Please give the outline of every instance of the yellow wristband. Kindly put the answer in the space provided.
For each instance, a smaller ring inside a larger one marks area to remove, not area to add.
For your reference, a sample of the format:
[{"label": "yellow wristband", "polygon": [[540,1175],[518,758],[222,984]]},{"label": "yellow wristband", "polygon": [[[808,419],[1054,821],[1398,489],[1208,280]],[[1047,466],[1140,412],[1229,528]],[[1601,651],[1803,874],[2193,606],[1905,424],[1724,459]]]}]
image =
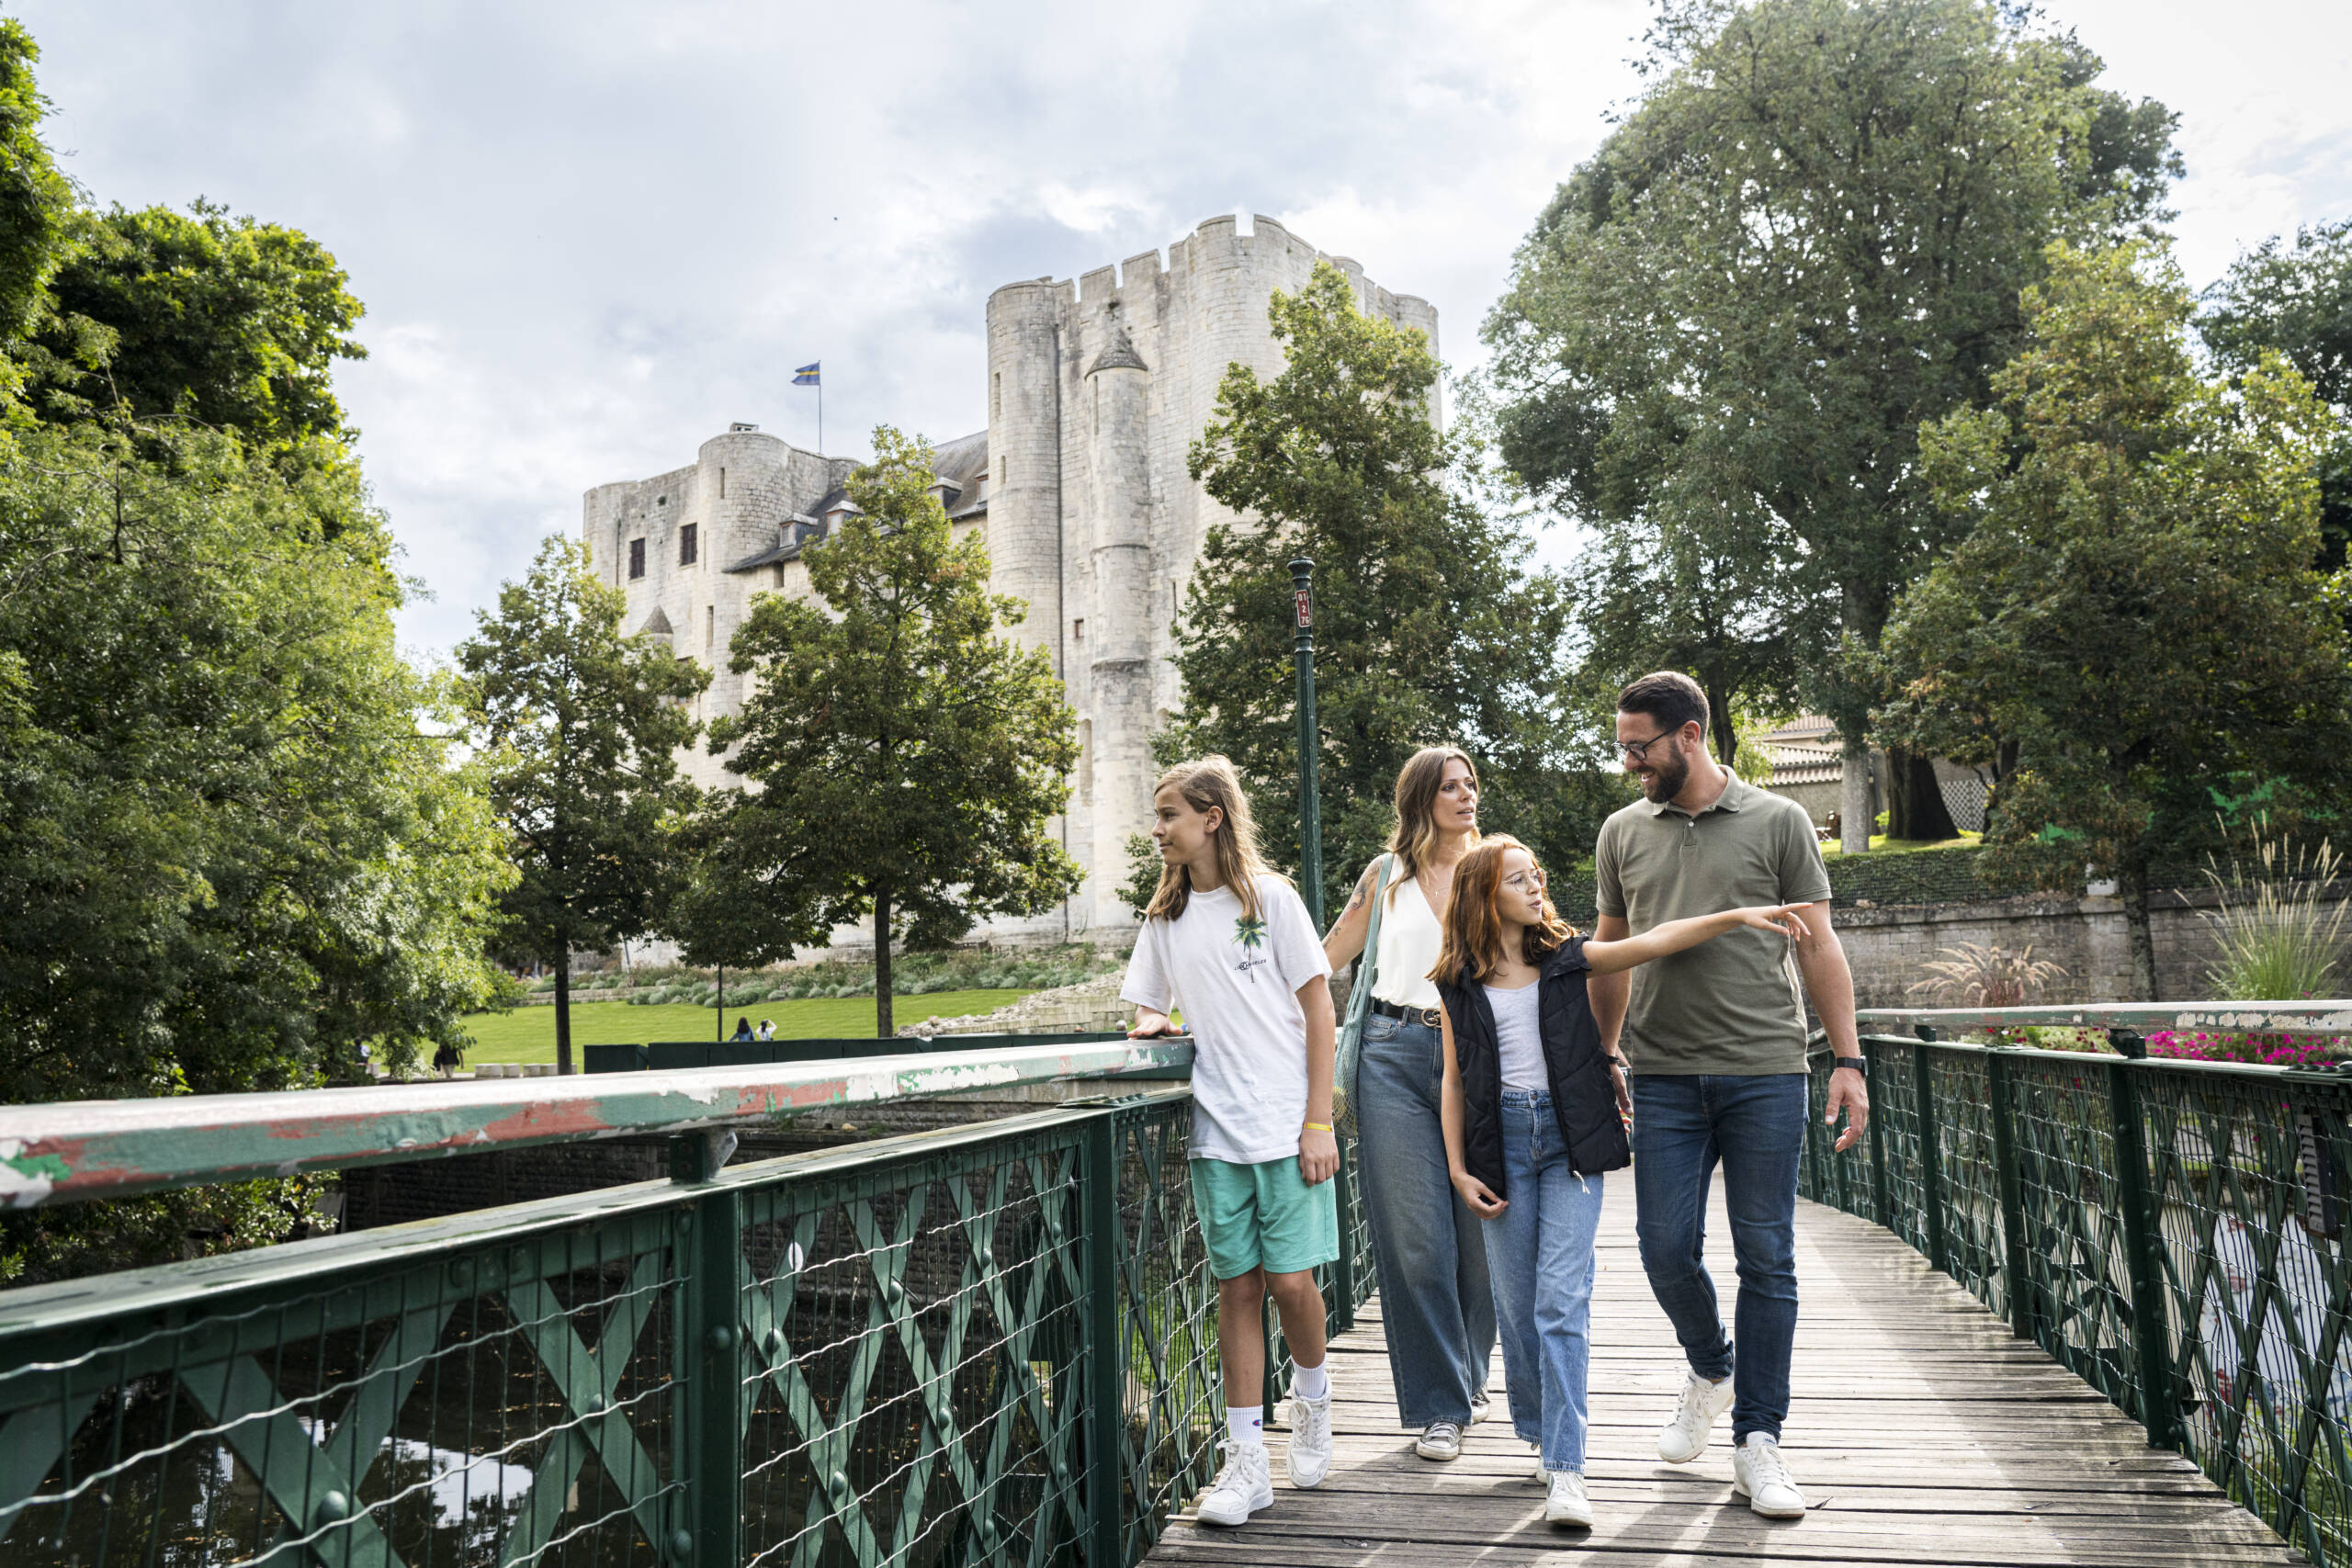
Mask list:
[{"label": "yellow wristband", "polygon": [[1331,1132],[1335,1130],[1329,1124],[1308,1122],[1304,1124],[1304,1130]]}]

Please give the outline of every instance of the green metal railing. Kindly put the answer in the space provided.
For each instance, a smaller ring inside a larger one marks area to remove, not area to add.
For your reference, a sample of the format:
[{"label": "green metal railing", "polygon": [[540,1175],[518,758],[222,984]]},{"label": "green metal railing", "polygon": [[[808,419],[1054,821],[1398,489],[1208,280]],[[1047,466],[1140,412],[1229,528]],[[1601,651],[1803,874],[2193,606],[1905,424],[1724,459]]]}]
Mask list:
[{"label": "green metal railing", "polygon": [[[1177,1089],[716,1170],[705,1131],[673,1138],[673,1179],[163,1268],[0,1293],[0,1562],[96,1568],[132,1564],[505,1565],[1132,1564],[1212,1473],[1222,1427],[1210,1280],[1186,1184],[1190,1093]],[[1352,1255],[1323,1272],[1333,1311],[1350,1314],[1370,1290],[1369,1259]],[[1344,1232],[1363,1246],[1361,1206],[1350,1199]],[[475,1086],[440,1086],[470,1106]]]},{"label": "green metal railing", "polygon": [[[1803,1194],[1890,1228],[2147,1429],[2150,1444],[2181,1452],[2320,1564],[2352,1564],[2352,1269],[2343,1223],[2352,1194],[2352,1072],[2146,1059],[2138,1031],[2156,1024],[2292,1032],[2352,1031],[2352,1005],[2338,1002],[2199,1010],[2131,1008],[1863,1013],[1864,1028],[1905,1025],[1917,1037],[1864,1036],[1873,1112],[1866,1139],[1839,1156],[1822,1121],[1829,1063],[1815,1057],[1813,1127],[1800,1176]],[[2064,1023],[2106,1029],[2120,1055],[1946,1043],[1942,1031]]]}]

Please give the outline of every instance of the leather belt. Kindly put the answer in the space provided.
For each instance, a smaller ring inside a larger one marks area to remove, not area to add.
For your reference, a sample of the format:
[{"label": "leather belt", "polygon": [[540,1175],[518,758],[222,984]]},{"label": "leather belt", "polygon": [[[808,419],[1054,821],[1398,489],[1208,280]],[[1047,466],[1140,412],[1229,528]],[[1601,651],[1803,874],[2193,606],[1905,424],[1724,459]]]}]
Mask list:
[{"label": "leather belt", "polygon": [[1394,1003],[1376,997],[1370,1001],[1371,1010],[1389,1018],[1419,1024],[1430,1029],[1441,1029],[1442,1025],[1442,1010],[1435,1008],[1419,1008]]}]

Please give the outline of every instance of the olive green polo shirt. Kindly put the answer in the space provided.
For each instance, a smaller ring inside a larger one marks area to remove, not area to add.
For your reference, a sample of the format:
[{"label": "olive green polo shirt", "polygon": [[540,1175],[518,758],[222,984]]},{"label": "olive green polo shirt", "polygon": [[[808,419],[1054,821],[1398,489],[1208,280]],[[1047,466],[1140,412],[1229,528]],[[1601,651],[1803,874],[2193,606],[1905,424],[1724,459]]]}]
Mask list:
[{"label": "olive green polo shirt", "polygon": [[[1830,902],[1831,889],[1811,822],[1798,805],[1733,777],[1716,803],[1695,816],[1642,798],[1607,818],[1595,847],[1599,912],[1623,918],[1636,936],[1666,922],[1748,906]],[[1635,1072],[1666,1075],[1764,1075],[1806,1071],[1804,994],[1792,942],[1778,933],[1744,928],[1634,968],[1622,1044]]]}]

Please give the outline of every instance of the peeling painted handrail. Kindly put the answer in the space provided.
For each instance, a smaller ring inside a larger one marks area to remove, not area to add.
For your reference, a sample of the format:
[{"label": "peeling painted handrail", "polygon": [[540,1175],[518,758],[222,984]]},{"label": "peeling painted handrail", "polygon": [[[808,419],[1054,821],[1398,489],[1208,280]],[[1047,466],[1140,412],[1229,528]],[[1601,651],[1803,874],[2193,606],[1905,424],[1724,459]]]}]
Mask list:
[{"label": "peeling painted handrail", "polygon": [[1135,1075],[1190,1066],[1190,1041],[1118,1041],[831,1061],[565,1077],[423,1083],[286,1092],[81,1101],[0,1108],[0,1201],[18,1208],[198,1185],[550,1144],[714,1130],[816,1109],[1084,1077]]},{"label": "peeling painted handrail", "polygon": [[1858,1009],[1857,1020],[1865,1031],[1884,1030],[1907,1032],[1924,1025],[1938,1031],[2053,1027],[2125,1028],[2143,1032],[2161,1031],[2352,1034],[2352,999],[2312,999],[2301,1001],[2126,1003],[1992,1008]]}]

